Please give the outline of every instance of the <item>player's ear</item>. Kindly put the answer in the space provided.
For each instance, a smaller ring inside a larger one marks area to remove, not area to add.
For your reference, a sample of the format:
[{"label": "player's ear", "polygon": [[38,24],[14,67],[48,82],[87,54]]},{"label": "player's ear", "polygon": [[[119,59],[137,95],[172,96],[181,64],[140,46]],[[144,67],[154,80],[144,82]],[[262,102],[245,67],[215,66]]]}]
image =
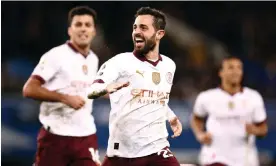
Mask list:
[{"label": "player's ear", "polygon": [[159,41],[165,34],[165,31],[163,30],[158,30],[157,33],[156,37]]},{"label": "player's ear", "polygon": [[69,25],[68,30],[68,34],[71,38],[72,32],[71,27]]},{"label": "player's ear", "polygon": [[92,36],[95,37],[97,33],[97,29],[95,25],[93,32],[92,31]]},{"label": "player's ear", "polygon": [[219,69],[218,74],[218,75],[221,79],[222,75],[222,69]]}]

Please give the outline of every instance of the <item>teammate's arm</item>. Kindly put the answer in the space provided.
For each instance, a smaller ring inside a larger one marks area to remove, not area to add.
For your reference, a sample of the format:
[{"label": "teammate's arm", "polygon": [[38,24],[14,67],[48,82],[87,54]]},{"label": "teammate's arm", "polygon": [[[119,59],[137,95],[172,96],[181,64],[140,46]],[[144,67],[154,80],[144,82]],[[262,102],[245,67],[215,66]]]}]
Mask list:
[{"label": "teammate's arm", "polygon": [[78,96],[72,96],[66,95],[53,91],[51,91],[47,89],[42,86],[43,84],[51,79],[55,76],[59,69],[59,67],[53,59],[53,55],[49,52],[45,54],[44,54],[41,59],[39,63],[34,70],[32,74],[25,84],[23,88],[23,96],[29,98],[35,99],[36,100],[54,102],[61,102],[75,109],[78,109],[84,105],[84,100]]},{"label": "teammate's arm", "polygon": [[204,101],[202,94],[200,94],[197,98],[195,102],[194,108],[190,123],[191,128],[196,138],[200,143],[205,144],[210,144],[212,140],[210,133],[209,133],[204,130],[205,120],[206,116],[207,118],[207,112],[204,108],[203,99]]},{"label": "teammate's arm", "polygon": [[258,93],[255,104],[256,103],[253,114],[253,123],[249,124],[246,124],[246,130],[248,134],[251,134],[261,137],[267,136],[266,135],[268,131],[268,126],[266,120],[267,117],[263,100],[262,96],[259,94]]}]

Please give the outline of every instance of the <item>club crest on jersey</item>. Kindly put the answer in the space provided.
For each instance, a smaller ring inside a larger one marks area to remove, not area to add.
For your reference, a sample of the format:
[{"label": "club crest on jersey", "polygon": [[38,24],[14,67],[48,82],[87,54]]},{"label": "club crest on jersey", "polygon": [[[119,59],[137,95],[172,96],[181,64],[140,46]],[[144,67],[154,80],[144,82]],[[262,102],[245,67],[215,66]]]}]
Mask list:
[{"label": "club crest on jersey", "polygon": [[83,65],[82,68],[84,74],[87,75],[88,73],[88,69],[87,65]]},{"label": "club crest on jersey", "polygon": [[152,72],[152,78],[153,84],[154,82],[157,86],[159,84],[161,80],[160,77],[160,73],[156,72]]},{"label": "club crest on jersey", "polygon": [[166,79],[169,84],[172,84],[173,78],[173,74],[170,72],[169,71],[166,75]]},{"label": "club crest on jersey", "polygon": [[228,108],[231,110],[235,109],[234,108],[234,102],[230,101],[228,103]]}]

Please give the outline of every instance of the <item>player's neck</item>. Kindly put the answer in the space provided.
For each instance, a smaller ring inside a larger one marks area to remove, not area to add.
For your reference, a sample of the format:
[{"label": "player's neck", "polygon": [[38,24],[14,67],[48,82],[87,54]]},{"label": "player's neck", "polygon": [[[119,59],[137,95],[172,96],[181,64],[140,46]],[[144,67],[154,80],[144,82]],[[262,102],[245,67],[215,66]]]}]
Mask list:
[{"label": "player's neck", "polygon": [[148,60],[153,61],[157,61],[159,58],[159,47],[157,44],[154,49],[148,52],[145,56]]},{"label": "player's neck", "polygon": [[85,47],[81,47],[76,44],[76,43],[71,40],[70,39],[70,43],[76,48],[74,49],[78,49],[76,50],[81,53],[83,56],[87,57],[89,53],[90,49],[90,45],[88,45]]},{"label": "player's neck", "polygon": [[228,84],[224,82],[222,82],[221,87],[223,90],[232,95],[236,94],[237,93],[242,91],[242,88],[240,84],[236,84],[234,85]]}]

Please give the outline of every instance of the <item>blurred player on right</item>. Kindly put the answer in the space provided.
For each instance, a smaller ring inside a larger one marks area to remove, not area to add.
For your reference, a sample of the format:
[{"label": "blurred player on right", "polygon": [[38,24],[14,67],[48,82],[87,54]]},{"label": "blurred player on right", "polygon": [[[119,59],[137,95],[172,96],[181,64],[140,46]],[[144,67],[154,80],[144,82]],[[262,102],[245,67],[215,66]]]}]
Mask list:
[{"label": "blurred player on right", "polygon": [[[236,57],[229,57],[223,60],[219,74],[221,81],[221,87],[201,92],[198,96],[195,102],[191,124],[191,126],[196,138],[202,145],[200,156],[200,164],[206,166],[259,166],[258,154],[255,142],[255,136],[264,137],[267,133],[268,129],[266,121],[266,113],[262,96],[256,91],[246,87],[242,87],[241,83],[243,74],[242,63],[240,59]],[[205,118],[207,118],[206,125],[206,131],[204,130]]]}]

